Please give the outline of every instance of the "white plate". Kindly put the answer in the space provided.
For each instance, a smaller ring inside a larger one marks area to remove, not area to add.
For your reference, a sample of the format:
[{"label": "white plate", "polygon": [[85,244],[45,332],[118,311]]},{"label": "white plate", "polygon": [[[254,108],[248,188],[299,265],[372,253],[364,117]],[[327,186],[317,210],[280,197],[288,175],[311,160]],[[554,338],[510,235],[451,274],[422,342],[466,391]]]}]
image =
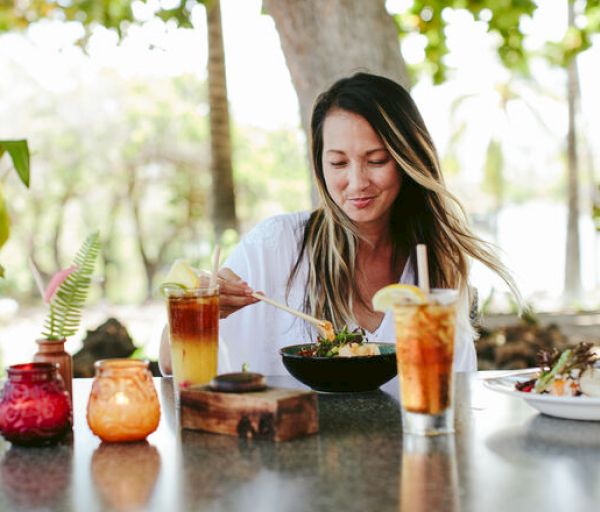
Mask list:
[{"label": "white plate", "polygon": [[515,389],[515,384],[518,382],[527,381],[536,376],[537,371],[533,370],[519,371],[511,373],[498,377],[485,379],[484,385],[491,390],[524,399],[530,406],[545,414],[556,417],[569,419],[582,420],[600,420],[600,398],[595,398],[582,396],[576,397],[559,397],[546,394],[538,394],[527,392],[522,392]]}]

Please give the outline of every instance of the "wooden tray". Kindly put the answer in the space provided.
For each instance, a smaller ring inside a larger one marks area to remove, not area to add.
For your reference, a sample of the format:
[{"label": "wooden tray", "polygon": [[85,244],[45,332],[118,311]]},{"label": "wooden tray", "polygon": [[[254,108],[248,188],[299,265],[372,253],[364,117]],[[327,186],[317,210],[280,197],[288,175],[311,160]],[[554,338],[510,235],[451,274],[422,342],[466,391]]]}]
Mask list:
[{"label": "wooden tray", "polygon": [[317,394],[312,391],[302,391],[293,389],[269,387],[262,391],[239,393],[229,393],[213,391],[207,386],[198,386],[180,391],[180,417],[183,428],[236,436],[243,438],[265,439],[279,442],[289,440],[318,432]]}]

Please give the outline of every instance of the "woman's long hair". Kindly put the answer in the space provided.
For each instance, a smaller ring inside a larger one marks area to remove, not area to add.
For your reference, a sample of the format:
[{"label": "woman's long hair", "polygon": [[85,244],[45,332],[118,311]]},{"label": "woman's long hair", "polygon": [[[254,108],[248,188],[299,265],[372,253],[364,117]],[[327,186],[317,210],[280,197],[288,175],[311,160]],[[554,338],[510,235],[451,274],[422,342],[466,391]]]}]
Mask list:
[{"label": "woman's long hair", "polygon": [[446,189],[435,148],[418,109],[407,91],[395,82],[383,77],[365,73],[359,73],[347,78],[341,79],[318,97],[314,106],[311,121],[311,153],[313,170],[321,204],[311,215],[306,225],[298,259],[289,276],[288,292],[299,271],[304,256],[309,264],[304,308],[310,315],[331,320],[336,328],[355,322],[352,305],[354,301],[366,302],[356,288],[356,257],[360,236],[355,225],[335,203],[326,188],[322,162],[324,121],[329,112],[336,109],[352,112],[365,118],[380,138],[402,174],[401,190],[392,207],[390,230],[393,250],[392,267],[396,266],[400,255],[409,256],[416,262],[415,248],[418,243],[427,244],[431,288],[457,288],[463,293],[468,293],[469,257],[480,261],[499,275],[508,285],[520,302],[520,296],[513,278],[494,253],[491,246],[474,235],[468,226],[465,212],[457,199]]}]

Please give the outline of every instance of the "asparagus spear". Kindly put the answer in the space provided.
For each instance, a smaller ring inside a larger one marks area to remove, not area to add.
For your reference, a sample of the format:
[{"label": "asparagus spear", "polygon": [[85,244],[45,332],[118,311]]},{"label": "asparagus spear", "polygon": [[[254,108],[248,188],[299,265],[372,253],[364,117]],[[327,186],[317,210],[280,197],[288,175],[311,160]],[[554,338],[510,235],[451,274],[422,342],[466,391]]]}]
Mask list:
[{"label": "asparagus spear", "polygon": [[559,359],[556,364],[552,367],[550,371],[541,376],[537,380],[534,390],[537,393],[541,393],[545,390],[552,380],[554,376],[561,373],[567,365],[572,354],[572,350],[567,348],[561,355]]}]

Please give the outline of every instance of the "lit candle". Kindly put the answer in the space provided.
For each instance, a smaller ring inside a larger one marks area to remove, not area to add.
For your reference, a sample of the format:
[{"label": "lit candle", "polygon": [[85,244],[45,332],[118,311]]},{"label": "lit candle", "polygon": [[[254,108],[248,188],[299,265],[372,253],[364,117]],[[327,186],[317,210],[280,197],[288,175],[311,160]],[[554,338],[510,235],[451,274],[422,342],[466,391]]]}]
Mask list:
[{"label": "lit candle", "polygon": [[111,359],[95,362],[96,374],[89,399],[87,411],[87,421],[92,431],[104,441],[136,441],[143,440],[157,428],[160,420],[160,406],[147,361],[128,359]]}]

